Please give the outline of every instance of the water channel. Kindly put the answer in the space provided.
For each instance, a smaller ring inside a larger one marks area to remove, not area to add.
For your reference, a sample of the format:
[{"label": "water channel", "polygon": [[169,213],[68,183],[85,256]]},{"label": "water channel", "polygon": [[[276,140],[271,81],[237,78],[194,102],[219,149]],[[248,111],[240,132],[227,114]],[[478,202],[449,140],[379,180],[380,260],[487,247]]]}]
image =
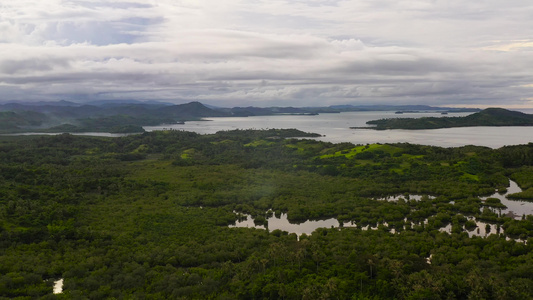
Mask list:
[{"label": "water channel", "polygon": [[[267,218],[268,230],[272,231],[277,229],[290,233],[294,233],[298,236],[304,234],[309,235],[314,231],[319,228],[357,227],[358,225],[352,222],[346,222],[341,224],[337,219],[333,218],[322,220],[308,220],[302,223],[297,224],[288,222],[287,213],[283,213],[278,217],[271,213],[271,217]],[[488,198],[497,198],[508,208],[494,209],[502,215],[506,214],[519,220],[523,215],[533,215],[533,202],[509,200],[507,195],[522,191],[515,181],[510,180],[510,186],[505,193],[495,193],[487,197],[479,197],[483,202]],[[503,227],[499,229],[497,225],[477,220],[472,216],[468,216],[467,219],[475,222],[477,226],[470,230],[463,227],[463,230],[468,233],[470,237],[475,236],[480,236],[484,237],[493,234],[497,234],[504,233]],[[255,225],[253,218],[249,215],[244,214],[242,220],[237,222],[233,225],[228,226],[233,228],[240,227],[261,229],[266,230],[267,228],[263,225]],[[406,198],[405,194],[404,195],[391,196],[376,200],[383,201],[397,201],[401,198]],[[375,230],[380,224],[388,228],[388,223],[384,222],[374,226],[362,226],[361,229],[366,230]],[[452,224],[447,224],[439,231],[451,233],[452,229]],[[413,200],[420,201],[424,195],[409,195],[408,198]],[[390,228],[391,233],[395,233],[394,228]],[[435,198],[428,195],[429,199]],[[428,223],[426,219],[423,223]],[[417,224],[410,224],[413,226]]]},{"label": "water channel", "polygon": [[[510,180],[510,184],[505,195],[497,192],[487,197],[480,197],[480,199],[484,201],[488,198],[496,198],[500,200],[502,204],[506,206],[506,209],[501,209],[501,214],[506,214],[515,218],[516,219],[520,219],[524,215],[533,215],[533,202],[517,200],[509,200],[506,196],[515,193],[523,192],[516,182]],[[496,212],[500,212],[499,208]]]}]

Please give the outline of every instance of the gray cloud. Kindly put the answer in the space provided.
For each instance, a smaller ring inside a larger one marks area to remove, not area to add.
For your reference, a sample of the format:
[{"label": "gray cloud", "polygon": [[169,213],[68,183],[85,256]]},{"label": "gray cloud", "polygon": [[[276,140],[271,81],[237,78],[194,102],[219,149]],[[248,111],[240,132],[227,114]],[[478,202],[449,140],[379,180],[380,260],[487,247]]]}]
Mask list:
[{"label": "gray cloud", "polygon": [[533,106],[533,58],[531,54],[533,47],[533,6],[517,0],[472,2],[411,0],[407,1],[378,0],[374,1],[261,1],[173,1],[169,0],[116,2],[102,1],[23,2],[9,0],[4,4],[0,26],[0,100],[54,100],[121,99],[160,100],[180,102],[197,100],[216,105],[308,105],[390,103],[424,103],[445,105],[500,106]]},{"label": "gray cloud", "polygon": [[52,71],[55,67],[68,68],[68,62],[58,59],[44,59],[40,60],[34,59],[24,59],[22,60],[5,60],[0,62],[0,73],[11,75],[29,72]]}]

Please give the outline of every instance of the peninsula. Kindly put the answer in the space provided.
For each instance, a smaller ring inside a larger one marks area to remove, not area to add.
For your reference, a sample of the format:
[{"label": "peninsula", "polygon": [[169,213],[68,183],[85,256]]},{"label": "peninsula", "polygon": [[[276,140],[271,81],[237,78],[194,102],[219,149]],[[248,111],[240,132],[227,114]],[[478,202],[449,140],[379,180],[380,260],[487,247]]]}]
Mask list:
[{"label": "peninsula", "polygon": [[516,111],[512,111],[500,108],[488,108],[479,112],[463,117],[434,117],[412,118],[393,118],[368,121],[366,124],[375,125],[371,127],[349,127],[353,129],[373,129],[377,130],[396,129],[433,129],[459,127],[490,126],[533,126],[533,115]]}]

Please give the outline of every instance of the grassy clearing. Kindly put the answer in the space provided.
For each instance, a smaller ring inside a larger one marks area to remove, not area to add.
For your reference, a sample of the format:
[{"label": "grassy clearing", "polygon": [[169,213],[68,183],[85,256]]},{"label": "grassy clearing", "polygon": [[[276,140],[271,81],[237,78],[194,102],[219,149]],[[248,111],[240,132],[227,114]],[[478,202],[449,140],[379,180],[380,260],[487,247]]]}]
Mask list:
[{"label": "grassy clearing", "polygon": [[[392,156],[402,151],[402,149],[394,146],[389,145],[375,144],[368,144],[370,145],[359,146],[346,150],[338,151],[333,154],[328,154],[320,156],[321,159],[328,158],[339,157],[343,156],[347,158],[352,158],[358,154],[366,151],[373,152],[381,152],[390,154]],[[406,155],[408,154],[403,154]]]},{"label": "grassy clearing", "polygon": [[275,142],[264,140],[257,140],[250,143],[243,145],[246,147],[253,147],[266,146],[270,146],[276,143],[273,143]]},{"label": "grassy clearing", "polygon": [[530,188],[533,187],[533,167],[529,166],[523,166],[519,171],[512,174],[511,178],[516,181],[521,188],[525,190]]},{"label": "grassy clearing", "polygon": [[462,179],[469,181],[474,181],[479,182],[479,177],[480,176],[471,174],[465,173],[461,176],[461,180]]},{"label": "grassy clearing", "polygon": [[285,145],[287,148],[291,148],[295,149],[299,152],[297,153],[303,154],[308,151],[314,152],[317,151],[327,151],[323,149],[323,146],[313,141],[305,140],[290,140],[292,141],[288,141]]},{"label": "grassy clearing", "polygon": [[196,150],[194,149],[187,149],[186,151],[185,149],[181,155],[181,158],[184,159],[188,159],[193,157],[196,152]]}]

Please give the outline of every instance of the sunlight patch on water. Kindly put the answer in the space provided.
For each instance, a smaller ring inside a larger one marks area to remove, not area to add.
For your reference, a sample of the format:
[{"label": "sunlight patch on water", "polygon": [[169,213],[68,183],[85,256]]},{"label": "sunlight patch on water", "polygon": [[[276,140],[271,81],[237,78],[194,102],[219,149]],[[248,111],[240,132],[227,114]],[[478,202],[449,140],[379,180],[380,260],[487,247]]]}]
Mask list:
[{"label": "sunlight patch on water", "polygon": [[63,291],[63,282],[64,282],[63,278],[60,279],[54,282],[53,293],[56,294],[61,294]]}]

